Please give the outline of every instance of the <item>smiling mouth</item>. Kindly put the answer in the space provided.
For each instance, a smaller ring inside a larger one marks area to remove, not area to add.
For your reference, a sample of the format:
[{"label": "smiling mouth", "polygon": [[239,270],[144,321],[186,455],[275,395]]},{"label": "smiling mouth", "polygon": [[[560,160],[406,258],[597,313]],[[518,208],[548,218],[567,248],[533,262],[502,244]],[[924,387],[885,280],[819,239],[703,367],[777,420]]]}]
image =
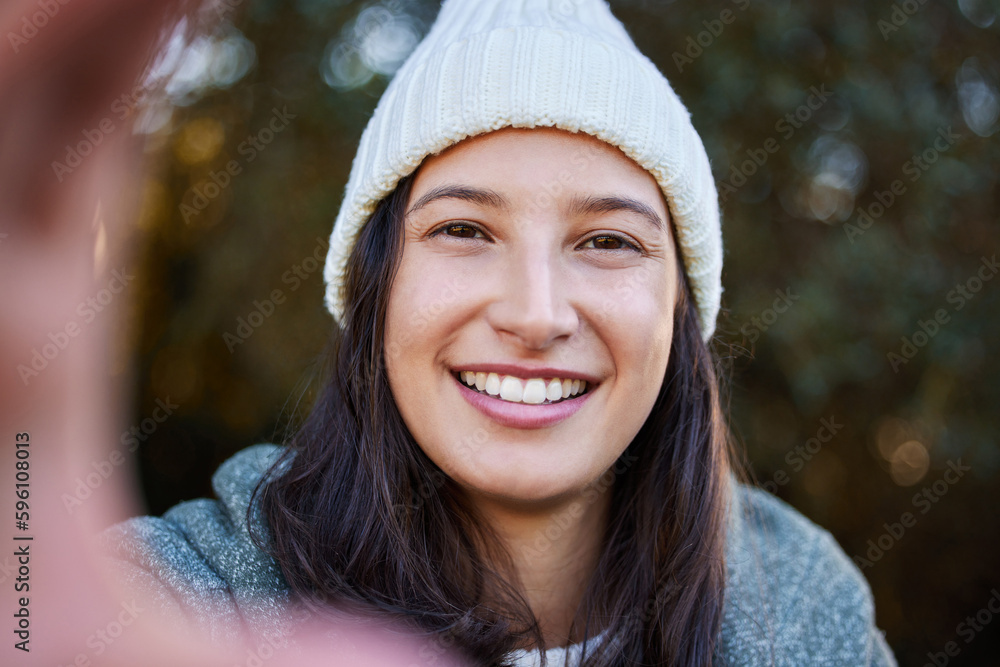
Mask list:
[{"label": "smiling mouth", "polygon": [[550,405],[577,398],[586,393],[591,388],[585,380],[553,377],[545,378],[523,378],[491,372],[460,371],[452,373],[459,382],[477,393],[507,402],[531,405]]}]

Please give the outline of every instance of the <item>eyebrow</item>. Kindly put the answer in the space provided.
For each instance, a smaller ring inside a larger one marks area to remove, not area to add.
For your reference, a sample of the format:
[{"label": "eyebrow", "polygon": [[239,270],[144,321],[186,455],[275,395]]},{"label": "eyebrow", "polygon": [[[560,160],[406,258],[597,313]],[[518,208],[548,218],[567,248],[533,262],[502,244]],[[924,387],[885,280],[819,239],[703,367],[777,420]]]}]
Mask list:
[{"label": "eyebrow", "polygon": [[504,211],[508,211],[511,207],[508,199],[501,194],[489,189],[485,189],[462,186],[441,186],[431,190],[420,197],[404,215],[406,217],[434,201],[442,199],[456,199],[469,202],[484,207]]},{"label": "eyebrow", "polygon": [[[631,198],[611,195],[607,196],[574,197],[569,206],[570,213],[577,215],[591,215],[621,211],[633,212],[646,220],[657,230],[664,230],[664,222],[657,212],[647,204]],[[495,210],[507,211],[511,209],[510,201],[503,195],[491,189],[452,185],[445,185],[433,189],[421,196],[405,214],[404,218],[437,200],[444,199],[457,199]]]},{"label": "eyebrow", "polygon": [[636,214],[647,220],[655,228],[662,231],[665,223],[655,210],[648,205],[640,201],[626,197],[616,196],[604,196],[598,197],[574,198],[569,209],[574,213],[580,215],[607,213],[621,211],[628,211]]}]

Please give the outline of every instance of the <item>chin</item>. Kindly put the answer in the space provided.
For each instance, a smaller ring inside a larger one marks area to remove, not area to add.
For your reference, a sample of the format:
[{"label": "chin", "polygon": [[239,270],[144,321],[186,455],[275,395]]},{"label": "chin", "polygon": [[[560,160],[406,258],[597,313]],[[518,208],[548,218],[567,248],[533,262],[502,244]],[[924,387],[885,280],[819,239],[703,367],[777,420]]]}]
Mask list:
[{"label": "chin", "polygon": [[581,469],[571,470],[566,469],[567,458],[564,454],[554,455],[542,455],[538,452],[520,457],[515,457],[508,451],[488,454],[480,458],[475,468],[456,471],[452,477],[462,488],[475,495],[513,504],[530,504],[543,505],[580,494],[592,481]]}]

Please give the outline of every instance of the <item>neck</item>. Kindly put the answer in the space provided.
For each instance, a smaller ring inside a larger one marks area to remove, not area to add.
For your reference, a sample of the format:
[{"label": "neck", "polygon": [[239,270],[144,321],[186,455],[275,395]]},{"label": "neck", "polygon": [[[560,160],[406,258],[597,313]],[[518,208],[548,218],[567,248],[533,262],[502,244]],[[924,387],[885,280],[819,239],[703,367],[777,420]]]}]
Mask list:
[{"label": "neck", "polygon": [[510,553],[517,582],[539,624],[546,649],[567,645],[583,639],[570,628],[588,584],[596,569],[603,544],[603,538],[608,519],[611,495],[609,489],[596,493],[582,493],[540,509],[521,506],[516,508],[495,503],[479,503]]}]

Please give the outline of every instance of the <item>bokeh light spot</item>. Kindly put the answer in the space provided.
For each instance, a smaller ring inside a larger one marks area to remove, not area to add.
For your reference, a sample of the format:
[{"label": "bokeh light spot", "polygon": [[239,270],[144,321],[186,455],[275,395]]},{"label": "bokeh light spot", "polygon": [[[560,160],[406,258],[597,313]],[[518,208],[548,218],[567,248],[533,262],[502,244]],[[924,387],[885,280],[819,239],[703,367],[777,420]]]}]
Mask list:
[{"label": "bokeh light spot", "polygon": [[995,83],[989,73],[982,68],[976,58],[969,58],[963,64],[956,76],[956,85],[964,119],[967,125],[977,134],[984,137],[992,135],[1000,112],[1000,96]]},{"label": "bokeh light spot", "polygon": [[190,121],[178,132],[174,145],[174,154],[180,162],[189,166],[205,163],[215,158],[221,148],[225,138],[225,132],[220,122],[213,118],[203,117]]},{"label": "bokeh light spot", "polygon": [[897,447],[890,462],[890,474],[894,482],[901,486],[911,486],[919,482],[926,474],[929,468],[930,458],[927,449],[920,441],[910,440]]}]

